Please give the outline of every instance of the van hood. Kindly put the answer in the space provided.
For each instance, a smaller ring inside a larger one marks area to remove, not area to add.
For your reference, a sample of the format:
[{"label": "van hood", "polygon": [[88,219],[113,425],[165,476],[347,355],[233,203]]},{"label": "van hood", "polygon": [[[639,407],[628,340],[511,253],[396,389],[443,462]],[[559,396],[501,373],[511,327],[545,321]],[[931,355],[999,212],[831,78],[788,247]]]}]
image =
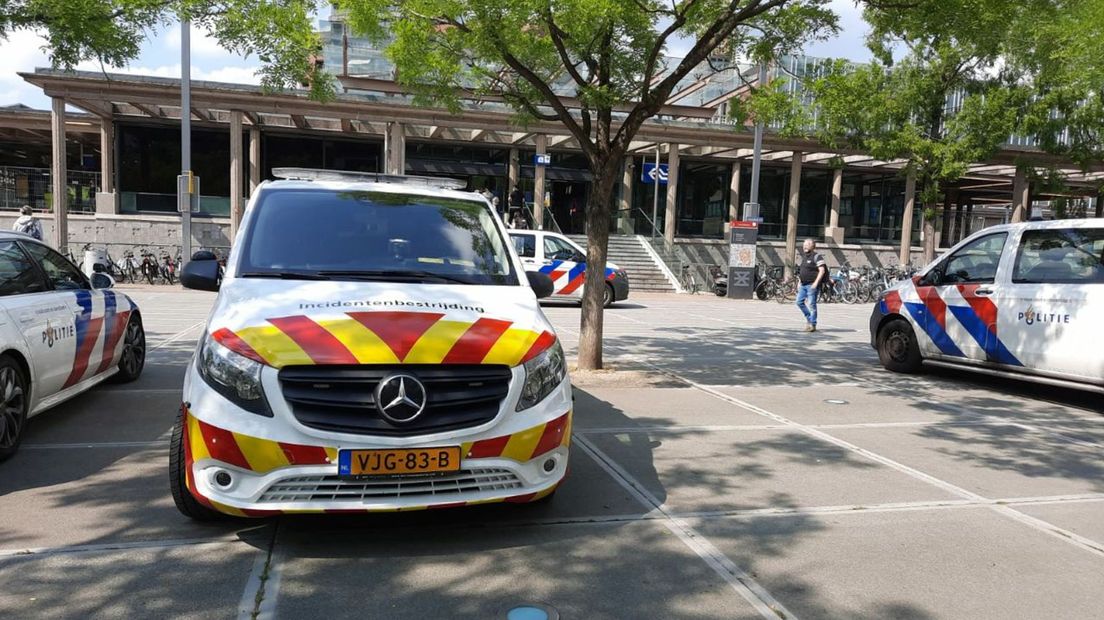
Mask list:
[{"label": "van hood", "polygon": [[497,364],[515,366],[536,356],[557,342],[552,327],[540,309],[533,292],[528,287],[378,282],[300,281],[249,278],[225,279],[207,327],[211,338],[239,354],[276,368],[293,365],[344,364]]}]

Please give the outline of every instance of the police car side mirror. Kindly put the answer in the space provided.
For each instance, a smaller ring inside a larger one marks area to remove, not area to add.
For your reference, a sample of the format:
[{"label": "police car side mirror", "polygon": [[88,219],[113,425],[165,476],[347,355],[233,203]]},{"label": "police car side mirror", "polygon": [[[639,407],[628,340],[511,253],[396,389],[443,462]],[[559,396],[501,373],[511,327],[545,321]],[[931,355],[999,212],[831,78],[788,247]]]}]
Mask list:
[{"label": "police car side mirror", "polygon": [[93,273],[90,279],[92,287],[95,289],[105,289],[112,288],[113,284],[113,279],[104,273],[98,271]]},{"label": "police car side mirror", "polygon": [[546,274],[538,272],[526,272],[530,286],[538,299],[545,298],[551,296],[554,290],[553,280]]},{"label": "police car side mirror", "polygon": [[213,259],[189,261],[184,267],[180,275],[181,284],[188,289],[207,291],[218,291],[220,286],[220,266],[217,260]]}]

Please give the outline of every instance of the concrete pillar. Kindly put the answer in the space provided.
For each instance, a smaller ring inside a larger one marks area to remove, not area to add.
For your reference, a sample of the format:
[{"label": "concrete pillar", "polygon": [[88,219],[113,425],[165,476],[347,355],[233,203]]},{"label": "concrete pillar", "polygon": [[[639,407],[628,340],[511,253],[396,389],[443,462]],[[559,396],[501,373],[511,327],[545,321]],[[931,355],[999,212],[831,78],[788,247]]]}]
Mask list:
[{"label": "concrete pillar", "polygon": [[673,243],[675,237],[677,225],[677,195],[679,183],[679,177],[680,157],[678,144],[673,143],[669,145],[668,164],[668,174],[664,231],[664,235],[667,241]]},{"label": "concrete pillar", "polygon": [[114,129],[113,120],[109,118],[101,119],[100,143],[101,165],[101,181],[100,188],[95,197],[97,214],[114,214],[118,213],[115,189],[115,179],[114,174],[115,166]]},{"label": "concrete pillar", "polygon": [[972,223],[973,209],[974,205],[972,203],[966,205],[965,217],[963,227],[963,238],[965,238],[972,234]]},{"label": "concrete pillar", "polygon": [[1012,213],[1012,223],[1026,221],[1028,214],[1030,189],[1030,185],[1027,180],[1025,170],[1017,167],[1013,182]]},{"label": "concrete pillar", "polygon": [[231,244],[235,240],[238,228],[241,222],[244,207],[243,202],[244,187],[242,152],[242,111],[233,109],[230,113],[230,130],[229,134],[230,146],[230,168],[229,172],[230,188],[230,236]]},{"label": "concrete pillar", "polygon": [[[546,166],[542,165],[535,165],[534,173],[533,212],[535,221],[532,226],[537,229],[543,229],[543,218],[546,189]],[[548,142],[547,135],[543,134],[536,134],[535,139],[536,155],[542,155],[547,154],[547,146]]]},{"label": "concrete pillar", "polygon": [[899,261],[902,266],[910,264],[911,258],[912,226],[913,226],[916,194],[916,178],[915,173],[909,172],[906,179],[905,190],[904,212],[902,218],[902,234],[899,253]]},{"label": "concrete pillar", "polygon": [[54,247],[64,253],[68,244],[67,217],[67,160],[66,155],[65,100],[59,97],[52,97],[51,126],[52,152],[51,177],[52,209],[54,217]]},{"label": "concrete pillar", "polygon": [[954,236],[953,234],[951,245],[960,241],[965,237],[964,232],[964,226],[963,219],[964,217],[963,206],[960,199],[955,204],[953,228],[954,226]]},{"label": "concrete pillar", "polygon": [[798,215],[800,202],[800,187],[803,159],[803,153],[799,151],[794,151],[792,157],[788,207],[787,211],[786,248],[785,269],[787,278],[792,275],[793,264],[796,260]]},{"label": "concrete pillar", "polygon": [[728,216],[724,228],[726,235],[729,233],[732,221],[738,221],[742,219],[740,199],[741,165],[741,161],[735,161],[732,165],[729,188],[729,203]]},{"label": "concrete pillar", "polygon": [[255,126],[250,128],[249,135],[249,159],[250,181],[250,197],[257,186],[262,182],[261,175],[261,136],[260,129]]},{"label": "concrete pillar", "polygon": [[[520,176],[520,170],[519,151],[515,147],[509,150],[508,171],[508,182],[505,194],[502,198],[503,203],[507,202],[510,195],[518,184]],[[505,210],[505,203],[503,207]]]},{"label": "concrete pillar", "polygon": [[832,242],[838,245],[842,244],[844,240],[844,230],[839,227],[839,217],[842,189],[843,169],[835,169],[833,172],[833,177],[831,189],[831,199],[830,206],[829,223],[825,230],[825,241]]},{"label": "concrete pillar", "polygon": [[385,173],[395,175],[401,175],[405,174],[405,137],[404,124],[397,122],[388,122],[386,128],[387,134],[385,144],[386,149],[385,158]]}]

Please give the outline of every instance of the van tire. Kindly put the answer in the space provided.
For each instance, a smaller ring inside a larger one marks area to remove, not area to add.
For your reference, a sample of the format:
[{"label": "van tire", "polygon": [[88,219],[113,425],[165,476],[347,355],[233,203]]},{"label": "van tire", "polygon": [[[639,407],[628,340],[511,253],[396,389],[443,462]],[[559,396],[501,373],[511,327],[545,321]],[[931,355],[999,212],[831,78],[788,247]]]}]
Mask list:
[{"label": "van tire", "polygon": [[170,460],[169,467],[170,489],[176,507],[182,514],[196,521],[213,521],[225,519],[226,516],[201,504],[192,496],[191,492],[186,486],[184,449],[183,438],[184,412],[182,408],[172,431],[170,445]]},{"label": "van tire", "polygon": [[880,361],[884,368],[893,372],[911,374],[918,372],[922,364],[922,358],[913,328],[906,320],[898,318],[889,321],[880,328],[877,335],[877,350]]},{"label": "van tire", "polygon": [[615,298],[615,294],[612,285],[607,283],[604,289],[603,296],[603,305],[606,309],[613,305]]}]

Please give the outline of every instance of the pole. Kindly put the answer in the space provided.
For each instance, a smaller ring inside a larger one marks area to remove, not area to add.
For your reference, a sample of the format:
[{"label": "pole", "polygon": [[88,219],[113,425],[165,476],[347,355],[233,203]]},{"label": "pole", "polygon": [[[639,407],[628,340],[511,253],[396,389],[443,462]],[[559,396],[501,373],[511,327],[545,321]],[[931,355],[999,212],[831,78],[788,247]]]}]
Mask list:
[{"label": "pole", "polygon": [[656,238],[657,230],[658,204],[659,196],[659,187],[660,147],[659,143],[656,143],[656,150],[655,167],[653,173],[654,194],[653,199],[652,224],[652,238]]},{"label": "pole", "polygon": [[[759,193],[761,160],[764,125],[761,120],[756,123],[754,135],[753,154],[753,158],[749,202],[755,204],[759,204]],[[758,77],[758,84],[760,88],[765,87],[767,79],[767,68],[765,63],[760,65]],[[758,212],[754,215],[758,218]]]},{"label": "pole", "polygon": [[[182,174],[191,177],[191,153],[190,118],[191,114],[190,95],[190,19],[181,19],[181,164]],[[190,209],[184,209],[181,214],[181,255],[184,262],[191,259],[191,214]]]}]

